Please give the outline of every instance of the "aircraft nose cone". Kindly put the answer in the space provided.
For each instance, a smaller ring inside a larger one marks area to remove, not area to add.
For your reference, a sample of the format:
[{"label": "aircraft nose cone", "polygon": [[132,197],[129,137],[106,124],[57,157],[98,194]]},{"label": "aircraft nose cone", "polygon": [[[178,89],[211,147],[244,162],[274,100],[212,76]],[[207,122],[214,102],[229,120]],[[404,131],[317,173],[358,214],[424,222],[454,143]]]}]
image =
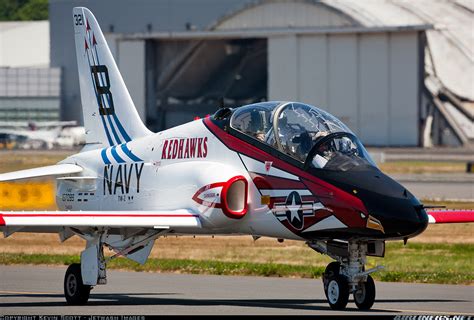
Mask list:
[{"label": "aircraft nose cone", "polygon": [[423,232],[426,228],[428,224],[428,217],[422,205],[415,196],[398,183],[392,180],[389,193],[377,193],[376,198],[372,198],[365,201],[366,206],[370,214],[379,220],[384,229],[385,237],[394,238],[398,238],[413,237]]},{"label": "aircraft nose cone", "polygon": [[423,232],[426,228],[428,224],[428,217],[421,204],[415,204],[411,201],[404,201],[404,203],[400,203],[393,209],[389,210],[385,209],[384,211],[376,213],[375,215],[381,222],[385,230],[385,236],[396,238],[406,237],[411,238]]},{"label": "aircraft nose cone", "polygon": [[421,233],[427,228],[429,221],[429,219],[427,214],[422,205],[421,204],[414,207],[418,218],[418,223],[416,227],[416,229],[412,235],[412,236],[417,235]]},{"label": "aircraft nose cone", "polygon": [[386,175],[376,168],[370,167],[361,168],[363,169],[341,172],[323,172],[317,174],[325,180],[346,191],[357,196],[363,203],[369,215],[365,231],[369,236],[380,238],[402,239],[406,237],[412,237],[424,231],[428,223],[428,217],[421,204],[416,197],[400,184]]}]

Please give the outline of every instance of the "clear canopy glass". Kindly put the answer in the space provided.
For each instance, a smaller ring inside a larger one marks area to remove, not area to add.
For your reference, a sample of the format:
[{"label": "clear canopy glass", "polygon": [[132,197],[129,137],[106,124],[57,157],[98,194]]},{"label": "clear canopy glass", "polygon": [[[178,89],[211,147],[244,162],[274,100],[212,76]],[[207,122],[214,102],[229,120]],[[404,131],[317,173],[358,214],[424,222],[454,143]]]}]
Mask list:
[{"label": "clear canopy glass", "polygon": [[[367,164],[374,165],[365,149],[351,130],[338,119],[330,114],[316,107],[301,103],[287,102],[264,102],[241,107],[234,111],[230,121],[231,127],[253,138],[265,143],[282,152],[302,162],[308,162],[308,156],[312,156],[310,166],[317,168],[323,168],[331,170],[344,170],[355,165]],[[349,159],[351,164],[344,165]]]}]

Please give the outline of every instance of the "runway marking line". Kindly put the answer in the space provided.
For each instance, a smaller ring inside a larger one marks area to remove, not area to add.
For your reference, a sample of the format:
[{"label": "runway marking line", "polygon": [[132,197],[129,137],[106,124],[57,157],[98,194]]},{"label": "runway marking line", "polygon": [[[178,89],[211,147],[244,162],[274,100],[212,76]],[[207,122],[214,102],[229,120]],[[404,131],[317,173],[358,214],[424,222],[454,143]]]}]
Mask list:
[{"label": "runway marking line", "polygon": [[28,294],[35,295],[52,294],[62,294],[64,293],[54,292],[37,292],[19,291],[4,291],[0,290],[0,294]]}]

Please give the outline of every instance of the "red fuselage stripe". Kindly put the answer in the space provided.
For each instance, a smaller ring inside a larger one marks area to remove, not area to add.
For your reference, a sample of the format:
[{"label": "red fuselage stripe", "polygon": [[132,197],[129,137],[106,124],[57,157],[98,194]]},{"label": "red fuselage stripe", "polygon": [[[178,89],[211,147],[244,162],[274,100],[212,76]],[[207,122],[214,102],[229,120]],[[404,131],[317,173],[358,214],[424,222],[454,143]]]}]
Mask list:
[{"label": "red fuselage stripe", "polygon": [[315,190],[326,189],[326,193],[332,198],[340,199],[340,201],[344,201],[359,211],[367,213],[367,210],[361,200],[351,194],[346,192],[331,184],[306,172],[248,143],[226,132],[213,123],[209,117],[202,120],[209,131],[213,134],[224,144],[230,149],[237,152],[245,155],[258,161],[263,162],[270,160],[274,163],[272,166],[279,169],[287,172],[299,177],[302,181],[315,196],[323,196]]},{"label": "red fuselage stripe", "polygon": [[[302,170],[258,148],[224,131],[212,122],[210,118],[204,118],[204,123],[209,130],[230,149],[237,152],[245,155],[258,161],[263,162],[270,160],[274,163],[272,166],[301,178],[305,178],[326,188],[330,189],[339,190],[337,187]],[[356,202],[359,199],[355,198]]]},{"label": "red fuselage stripe", "polygon": [[300,181],[292,180],[284,178],[266,175],[259,174],[254,172],[249,172],[249,173],[258,189],[276,189],[275,186],[278,189],[306,189],[306,186]]}]

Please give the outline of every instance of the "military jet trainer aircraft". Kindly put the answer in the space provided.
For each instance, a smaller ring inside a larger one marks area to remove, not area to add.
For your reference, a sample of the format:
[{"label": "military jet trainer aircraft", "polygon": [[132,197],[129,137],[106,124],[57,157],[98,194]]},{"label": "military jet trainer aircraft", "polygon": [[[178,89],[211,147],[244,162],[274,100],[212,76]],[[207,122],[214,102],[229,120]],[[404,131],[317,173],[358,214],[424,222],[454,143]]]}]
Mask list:
[{"label": "military jet trainer aircraft", "polygon": [[[357,137],[340,121],[325,111],[306,104],[294,102],[263,102],[236,108],[220,108],[214,115],[157,133],[150,132],[141,121],[96,20],[88,8],[73,8],[73,18],[84,122],[86,130],[86,145],[82,150],[55,165],[0,175],[0,181],[49,176],[57,176],[57,204],[61,211],[47,212],[0,212],[0,225],[6,237],[16,232],[58,232],[62,241],[76,235],[88,241],[79,263],[70,265],[65,275],[64,292],[68,304],[86,304],[92,287],[106,284],[106,263],[119,255],[144,264],[156,239],[163,235],[226,235],[233,234],[270,237],[305,241],[310,248],[334,258],[323,275],[324,289],[331,309],[344,309],[351,293],[359,309],[370,309],[375,299],[375,284],[370,274],[379,268],[365,270],[366,256],[384,256],[385,241],[407,239],[423,232],[429,222],[473,222],[474,212],[426,212],[425,207],[405,188],[381,172],[374,163]],[[104,246],[117,252],[112,257],[104,257]]]}]

